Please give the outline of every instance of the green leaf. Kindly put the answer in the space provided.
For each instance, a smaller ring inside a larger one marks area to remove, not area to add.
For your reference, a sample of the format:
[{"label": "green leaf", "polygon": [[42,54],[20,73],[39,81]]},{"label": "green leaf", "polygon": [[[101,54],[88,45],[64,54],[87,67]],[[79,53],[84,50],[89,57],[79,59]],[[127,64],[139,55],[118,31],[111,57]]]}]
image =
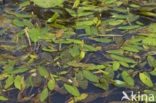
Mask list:
[{"label": "green leaf", "polygon": [[7,101],[9,99],[3,96],[0,96],[0,100],[3,101]]},{"label": "green leaf", "polygon": [[126,83],[127,82],[130,86],[134,86],[134,79],[130,76],[128,72],[124,71],[123,71],[121,75],[122,75],[122,77]]},{"label": "green leaf", "polygon": [[115,26],[118,25],[122,24],[124,21],[125,20],[114,20],[114,19],[111,21],[109,21],[109,25]]},{"label": "green leaf", "polygon": [[113,70],[116,71],[120,68],[120,63],[118,62],[114,62],[113,65]]},{"label": "green leaf", "polygon": [[19,75],[18,74],[15,78],[14,83],[15,87],[20,90],[25,87],[25,85],[23,77],[22,77]]},{"label": "green leaf", "polygon": [[142,43],[146,45],[155,46],[156,46],[156,38],[148,37],[150,38],[146,38],[142,40]]},{"label": "green leaf", "polygon": [[72,57],[77,58],[75,57],[79,57],[80,53],[80,47],[76,45],[74,47],[69,50],[69,51],[72,56]]},{"label": "green leaf", "polygon": [[122,48],[122,49],[127,51],[134,52],[139,52],[139,51],[136,47],[132,45],[133,46],[127,45],[123,47]]},{"label": "green leaf", "polygon": [[39,39],[40,33],[38,29],[34,28],[32,28],[31,30],[30,28],[29,35],[30,37],[33,42],[37,42]]},{"label": "green leaf", "polygon": [[50,18],[46,21],[49,23],[51,23],[56,20],[59,16],[59,15],[60,14],[56,13],[51,17],[53,18]]},{"label": "green leaf", "polygon": [[4,88],[6,89],[11,86],[14,82],[14,78],[13,75],[9,75],[11,76],[8,76],[7,81],[6,79]]},{"label": "green leaf", "polygon": [[97,42],[108,43],[112,42],[112,40],[107,38],[88,38]]},{"label": "green leaf", "polygon": [[120,61],[119,63],[123,66],[129,68],[130,67],[129,64],[128,64],[125,62]]},{"label": "green leaf", "polygon": [[84,51],[97,51],[97,49],[93,46],[85,44],[84,45]]},{"label": "green leaf", "polygon": [[15,70],[11,73],[15,74],[22,73],[28,70],[28,68],[20,68]]},{"label": "green leaf", "polygon": [[40,101],[43,102],[48,96],[48,89],[46,87],[41,93],[40,97]]},{"label": "green leaf", "polygon": [[148,56],[148,58],[147,56],[148,64],[152,67],[156,68],[156,61],[154,57],[152,56]]},{"label": "green leaf", "polygon": [[25,25],[25,23],[24,22],[17,19],[14,19],[13,22],[14,25],[18,27],[24,27]]},{"label": "green leaf", "polygon": [[118,50],[107,50],[106,52],[114,54],[123,54],[125,52],[122,50],[116,49]]},{"label": "green leaf", "polygon": [[97,65],[93,66],[89,66],[87,69],[88,70],[93,70],[104,69],[105,67],[105,65]]},{"label": "green leaf", "polygon": [[153,87],[153,84],[150,78],[150,76],[149,76],[145,73],[139,73],[140,80],[146,85],[150,87]]},{"label": "green leaf", "polygon": [[114,59],[124,62],[129,63],[136,63],[136,61],[132,60],[134,59],[129,58],[116,55],[113,54],[109,55]]},{"label": "green leaf", "polygon": [[140,25],[132,25],[130,26],[126,26],[118,27],[118,29],[128,30],[133,29],[135,29],[140,27]]},{"label": "green leaf", "polygon": [[64,0],[32,0],[35,4],[43,8],[49,8],[57,6],[61,6],[63,4]]},{"label": "green leaf", "polygon": [[115,80],[114,83],[115,86],[122,87],[126,87],[127,86],[126,82],[118,80]]},{"label": "green leaf", "polygon": [[50,91],[51,90],[52,91],[55,87],[55,80],[53,76],[52,75],[51,73],[51,78],[48,83],[48,87]]},{"label": "green leaf", "polygon": [[85,70],[83,70],[83,76],[87,79],[92,82],[98,83],[99,81],[97,77],[98,76],[96,76],[89,71]]},{"label": "green leaf", "polygon": [[64,86],[67,91],[74,96],[80,96],[80,93],[78,89],[77,88],[77,87],[70,85],[69,85],[65,83],[64,82]]},{"label": "green leaf", "polygon": [[150,72],[151,75],[156,76],[156,68],[154,68],[154,70]]},{"label": "green leaf", "polygon": [[46,78],[50,75],[49,74],[46,68],[41,66],[38,66],[38,71],[40,75]]}]

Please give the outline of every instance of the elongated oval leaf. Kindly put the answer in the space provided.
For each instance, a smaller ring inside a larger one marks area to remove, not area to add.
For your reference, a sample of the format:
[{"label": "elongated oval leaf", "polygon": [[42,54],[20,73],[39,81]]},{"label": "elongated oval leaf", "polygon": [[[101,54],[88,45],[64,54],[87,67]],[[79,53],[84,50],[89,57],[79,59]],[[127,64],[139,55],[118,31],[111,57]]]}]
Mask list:
[{"label": "elongated oval leaf", "polygon": [[136,63],[133,59],[129,58],[116,55],[113,54],[109,55],[114,59],[124,62],[129,63]]},{"label": "elongated oval leaf", "polygon": [[43,66],[38,66],[38,70],[40,75],[46,78],[50,75],[49,74],[46,68],[42,67]]},{"label": "elongated oval leaf", "polygon": [[15,87],[20,90],[25,87],[25,85],[23,77],[22,77],[19,75],[18,74],[15,78],[14,83]]},{"label": "elongated oval leaf", "polygon": [[40,96],[40,101],[43,102],[48,96],[48,89],[46,87],[42,92]]},{"label": "elongated oval leaf", "polygon": [[12,85],[14,81],[14,79],[13,75],[9,75],[11,76],[8,76],[8,78],[5,82],[5,84],[4,88],[6,89]]},{"label": "elongated oval leaf", "polygon": [[126,87],[127,86],[126,82],[118,80],[115,80],[114,83],[115,86],[122,87]]},{"label": "elongated oval leaf", "polygon": [[64,0],[32,0],[35,4],[43,8],[49,8],[62,5],[62,2],[63,4]]},{"label": "elongated oval leaf", "polygon": [[52,75],[51,73],[51,78],[48,83],[48,87],[51,91],[52,90],[55,88],[55,80],[53,76]]},{"label": "elongated oval leaf", "polygon": [[139,73],[140,80],[146,85],[150,87],[153,87],[153,84],[150,78],[147,74],[143,73]]},{"label": "elongated oval leaf", "polygon": [[83,72],[83,76],[90,81],[97,83],[99,82],[98,78],[96,77],[98,76],[96,76],[89,71],[85,70]]},{"label": "elongated oval leaf", "polygon": [[0,100],[3,101],[7,101],[9,99],[3,96],[0,96]]},{"label": "elongated oval leaf", "polygon": [[113,70],[116,71],[120,68],[120,63],[118,62],[114,62],[113,65]]},{"label": "elongated oval leaf", "polygon": [[124,71],[122,73],[122,77],[126,83],[127,82],[130,86],[134,86],[134,79],[130,76],[128,72]]},{"label": "elongated oval leaf", "polygon": [[69,85],[65,83],[64,82],[64,86],[67,91],[74,96],[80,96],[80,93],[78,89],[77,88],[77,87],[70,85]]}]

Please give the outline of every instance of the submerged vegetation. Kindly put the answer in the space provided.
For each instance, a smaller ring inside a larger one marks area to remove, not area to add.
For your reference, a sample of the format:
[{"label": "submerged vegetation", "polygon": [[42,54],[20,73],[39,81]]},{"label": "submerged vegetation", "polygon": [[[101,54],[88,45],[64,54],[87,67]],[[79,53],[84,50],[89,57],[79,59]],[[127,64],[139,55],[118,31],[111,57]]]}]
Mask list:
[{"label": "submerged vegetation", "polygon": [[[89,103],[100,97],[106,97],[114,93],[114,88],[123,88],[123,90],[128,90],[139,91],[143,94],[151,94],[155,95],[154,100],[152,101],[145,101],[150,99],[144,99],[145,102],[156,102],[156,82],[155,84],[156,69],[156,4],[155,0],[15,0],[11,1],[7,0],[0,0],[0,100],[10,103],[10,101],[18,102],[49,103],[53,101],[55,93],[59,93],[63,95],[70,94],[66,98],[65,103],[73,103],[81,101],[85,103]],[[95,87],[100,88],[103,92],[85,91],[90,85],[94,85]],[[113,102],[115,100],[109,100],[109,103]],[[116,100],[120,102],[121,98]]]}]

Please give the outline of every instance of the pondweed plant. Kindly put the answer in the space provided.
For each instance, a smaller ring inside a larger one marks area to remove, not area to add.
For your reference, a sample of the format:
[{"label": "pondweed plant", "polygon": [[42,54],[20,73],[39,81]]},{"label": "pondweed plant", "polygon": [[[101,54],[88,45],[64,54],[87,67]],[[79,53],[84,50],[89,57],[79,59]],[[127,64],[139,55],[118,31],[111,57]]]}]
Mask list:
[{"label": "pondweed plant", "polygon": [[[0,69],[0,78],[1,82],[0,87],[0,94],[1,92],[0,100],[5,101],[11,100],[6,93],[14,89],[19,90],[17,98],[18,102],[32,101],[34,103],[45,102],[55,91],[62,94],[71,94],[71,98],[64,102],[69,103],[73,103],[81,101],[84,102],[90,102],[99,97],[104,97],[111,94],[110,86],[114,85],[114,88],[118,88],[122,87],[148,94],[156,94],[155,82],[156,70],[155,48],[156,46],[156,23],[149,23],[148,25],[144,25],[140,18],[144,17],[144,20],[154,20],[156,15],[154,10],[156,10],[156,4],[154,1],[142,0],[142,3],[137,0],[96,0],[98,1],[90,0],[68,0],[23,0],[22,2],[17,0],[20,3],[14,8],[15,4],[4,4],[3,13],[0,17]],[[96,93],[94,97],[89,92],[80,92],[79,89],[87,89],[89,83],[91,83],[95,86],[106,91],[103,93]],[[38,92],[35,94],[31,90],[36,87],[38,88]],[[152,101],[152,102],[156,102],[156,98]],[[51,16],[46,19],[49,14]],[[28,94],[25,93],[29,90]]]}]

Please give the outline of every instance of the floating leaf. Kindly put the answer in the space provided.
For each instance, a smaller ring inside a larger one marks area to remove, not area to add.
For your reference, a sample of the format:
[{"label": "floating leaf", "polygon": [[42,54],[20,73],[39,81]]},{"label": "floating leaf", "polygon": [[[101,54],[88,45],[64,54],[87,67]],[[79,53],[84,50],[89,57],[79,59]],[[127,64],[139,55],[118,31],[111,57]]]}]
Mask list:
[{"label": "floating leaf", "polygon": [[80,54],[80,60],[82,60],[85,56],[85,51],[81,51]]},{"label": "floating leaf", "polygon": [[127,82],[130,86],[134,86],[134,79],[130,76],[128,72],[124,71],[123,71],[121,75],[122,75],[122,77],[126,83]]},{"label": "floating leaf", "polygon": [[131,29],[135,29],[140,27],[140,25],[132,25],[130,26],[126,26],[118,27],[118,29],[128,30]]},{"label": "floating leaf", "polygon": [[155,64],[156,61],[154,57],[152,56],[148,56],[147,59],[150,66],[156,68],[156,62]]},{"label": "floating leaf", "polygon": [[107,38],[89,38],[89,39],[97,41],[97,42],[108,43],[112,42],[112,40]]},{"label": "floating leaf", "polygon": [[14,82],[14,78],[13,75],[9,75],[11,76],[8,76],[8,78],[5,82],[5,84],[4,88],[6,89],[11,86]]},{"label": "floating leaf", "polygon": [[3,96],[0,96],[0,100],[3,101],[7,101],[9,99]]},{"label": "floating leaf", "polygon": [[80,93],[78,89],[77,88],[77,87],[70,85],[69,85],[65,83],[64,82],[64,86],[67,91],[74,96],[80,96]]},{"label": "floating leaf", "polygon": [[153,87],[153,84],[150,78],[147,74],[143,73],[139,73],[140,80],[146,85],[150,87]]},{"label": "floating leaf", "polygon": [[80,54],[80,47],[76,45],[74,47],[69,50],[70,54],[75,58],[79,56]]},{"label": "floating leaf", "polygon": [[107,50],[106,52],[114,54],[123,54],[125,52],[122,50],[116,49],[118,50]]},{"label": "floating leaf", "polygon": [[51,73],[51,78],[48,83],[48,88],[52,91],[55,87],[55,80],[53,76],[52,75]]},{"label": "floating leaf", "polygon": [[47,20],[48,23],[51,23],[55,21],[59,16],[58,12],[57,14],[56,12],[52,17]]},{"label": "floating leaf", "polygon": [[14,83],[15,87],[20,90],[24,88],[25,87],[24,78],[19,75],[18,74],[15,78]]},{"label": "floating leaf", "polygon": [[97,65],[93,66],[89,66],[87,69],[88,70],[93,70],[104,69],[105,67],[105,65]]},{"label": "floating leaf", "polygon": [[49,74],[46,68],[41,66],[38,66],[38,70],[40,75],[46,78],[50,75]]},{"label": "floating leaf", "polygon": [[146,38],[142,40],[142,43],[146,45],[155,46],[156,46],[156,38],[152,38],[148,37],[150,38]]},{"label": "floating leaf", "polygon": [[46,88],[41,92],[40,97],[40,101],[43,102],[48,96],[48,89]]},{"label": "floating leaf", "polygon": [[123,66],[128,68],[129,66],[130,65],[125,62],[120,62],[122,61],[118,62]]},{"label": "floating leaf", "polygon": [[63,0],[54,0],[56,1],[52,0],[32,0],[34,3],[43,8],[49,8],[62,5],[62,3],[65,1]]},{"label": "floating leaf", "polygon": [[118,62],[114,62],[113,65],[113,70],[116,71],[120,68],[120,63]]},{"label": "floating leaf", "polygon": [[25,25],[25,23],[17,19],[14,19],[13,22],[14,25],[18,27],[24,27]]},{"label": "floating leaf", "polygon": [[156,68],[154,68],[154,70],[150,72],[151,75],[156,76]]},{"label": "floating leaf", "polygon": [[126,87],[127,86],[126,82],[118,80],[115,80],[114,83],[115,86],[122,87]]},{"label": "floating leaf", "polygon": [[31,30],[30,28],[29,35],[30,37],[33,42],[37,42],[39,39],[40,33],[38,29],[34,28],[32,28]]},{"label": "floating leaf", "polygon": [[139,51],[136,47],[132,45],[133,46],[127,45],[129,46],[125,45],[127,46],[122,47],[122,49],[127,51],[134,52],[139,52]]},{"label": "floating leaf", "polygon": [[114,59],[124,62],[129,63],[136,63],[133,59],[129,58],[116,55],[113,54],[109,55]]},{"label": "floating leaf", "polygon": [[98,78],[96,77],[98,76],[96,76],[89,71],[85,70],[83,70],[83,76],[90,81],[97,83],[99,82]]},{"label": "floating leaf", "polygon": [[15,70],[11,73],[16,74],[26,72],[28,69],[29,68],[20,68]]},{"label": "floating leaf", "polygon": [[113,25],[114,26],[122,24],[124,21],[125,20],[111,20],[113,21],[109,21],[109,25]]}]

